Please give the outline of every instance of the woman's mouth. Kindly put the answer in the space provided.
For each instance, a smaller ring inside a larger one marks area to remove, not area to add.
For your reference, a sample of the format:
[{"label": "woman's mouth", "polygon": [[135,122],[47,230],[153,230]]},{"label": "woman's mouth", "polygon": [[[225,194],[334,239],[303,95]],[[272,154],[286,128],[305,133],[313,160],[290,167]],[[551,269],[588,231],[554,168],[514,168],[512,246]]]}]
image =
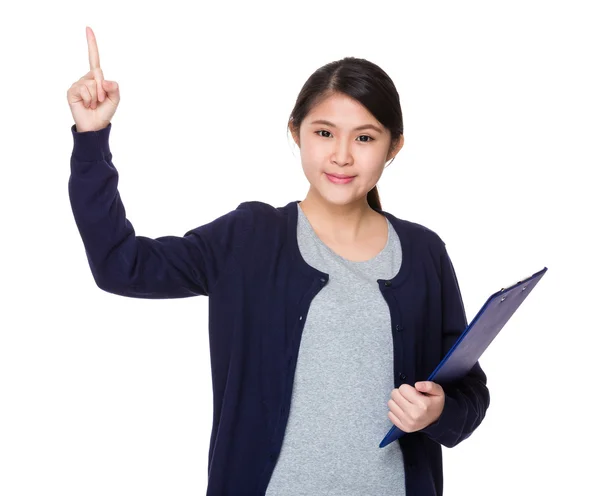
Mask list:
[{"label": "woman's mouth", "polygon": [[353,180],[355,176],[337,177],[333,175],[326,173],[325,173],[328,179],[335,184],[346,184],[352,181]]}]

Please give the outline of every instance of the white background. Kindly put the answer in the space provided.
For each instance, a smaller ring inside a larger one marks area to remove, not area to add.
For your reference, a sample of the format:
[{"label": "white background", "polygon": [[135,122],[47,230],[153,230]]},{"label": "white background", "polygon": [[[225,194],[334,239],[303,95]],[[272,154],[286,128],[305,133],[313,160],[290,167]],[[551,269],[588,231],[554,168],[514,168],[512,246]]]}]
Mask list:
[{"label": "white background", "polygon": [[140,236],[180,235],[233,209],[242,201],[259,200],[278,206],[304,198],[308,188],[296,147],[287,131],[287,120],[301,86],[316,68],[349,55],[365,58],[381,66],[393,78],[401,98],[406,144],[378,182],[383,208],[397,216],[430,227],[444,239],[457,272],[469,322],[490,294],[548,266],[549,270],[481,359],[492,400],[484,422],[469,439],[452,449],[443,448],[445,496],[600,494],[594,475],[598,460],[598,242],[599,97],[597,16],[592,13],[593,2],[504,1],[490,2],[345,2],[179,2],[157,3],[87,2],[13,3],[0,11],[2,173],[2,284],[0,350],[0,495],[198,495],[206,492],[212,402],[206,297],[148,301],[104,293],[95,285],[71,211],[68,195],[73,120],[65,97],[69,86],[89,70],[85,26],[90,25],[96,34],[104,77],[119,82],[122,101],[112,121],[110,144],[127,215]]}]

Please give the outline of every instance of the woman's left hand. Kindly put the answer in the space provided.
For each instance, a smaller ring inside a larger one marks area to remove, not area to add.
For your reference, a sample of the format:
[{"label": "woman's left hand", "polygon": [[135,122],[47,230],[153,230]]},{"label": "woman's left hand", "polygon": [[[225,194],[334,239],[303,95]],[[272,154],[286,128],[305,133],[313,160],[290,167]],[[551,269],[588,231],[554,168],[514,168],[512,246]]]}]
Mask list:
[{"label": "woman's left hand", "polygon": [[400,429],[406,433],[417,431],[422,429],[435,422],[440,416],[443,410],[445,401],[445,394],[443,388],[437,383],[430,381],[421,381],[415,383],[415,388],[407,384],[403,384],[398,388],[393,389],[391,393],[391,398],[388,402],[389,411],[388,418]]}]

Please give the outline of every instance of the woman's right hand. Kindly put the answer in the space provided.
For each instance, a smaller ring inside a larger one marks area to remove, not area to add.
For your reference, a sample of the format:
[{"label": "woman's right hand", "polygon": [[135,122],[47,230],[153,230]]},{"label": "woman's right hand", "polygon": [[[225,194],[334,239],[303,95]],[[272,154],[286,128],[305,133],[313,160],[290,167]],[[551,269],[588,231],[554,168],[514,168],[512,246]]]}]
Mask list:
[{"label": "woman's right hand", "polygon": [[91,28],[86,26],[86,32],[88,47],[90,71],[72,85],[67,92],[67,98],[75,123],[77,132],[97,131],[108,126],[116,110],[120,100],[119,85],[114,81],[104,80],[103,74],[100,65],[98,49],[95,36]]}]

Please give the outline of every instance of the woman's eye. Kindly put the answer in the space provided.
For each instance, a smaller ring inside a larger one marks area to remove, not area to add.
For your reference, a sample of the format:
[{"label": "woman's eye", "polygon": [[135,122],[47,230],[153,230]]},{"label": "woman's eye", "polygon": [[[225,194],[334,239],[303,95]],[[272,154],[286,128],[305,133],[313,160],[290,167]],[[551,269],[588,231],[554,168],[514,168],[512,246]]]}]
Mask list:
[{"label": "woman's eye", "polygon": [[[373,138],[367,135],[362,135],[359,137],[365,137],[370,139],[368,140],[361,140],[361,142],[366,142],[364,143],[375,140]],[[327,136],[323,136],[318,133],[329,133],[330,135],[329,131],[323,130],[318,130],[320,131],[316,131],[316,134],[323,137],[329,137]]]},{"label": "woman's eye", "polygon": [[328,131],[322,130],[318,130],[320,131],[316,131],[316,134],[322,137],[324,137],[318,133],[328,133]]}]

